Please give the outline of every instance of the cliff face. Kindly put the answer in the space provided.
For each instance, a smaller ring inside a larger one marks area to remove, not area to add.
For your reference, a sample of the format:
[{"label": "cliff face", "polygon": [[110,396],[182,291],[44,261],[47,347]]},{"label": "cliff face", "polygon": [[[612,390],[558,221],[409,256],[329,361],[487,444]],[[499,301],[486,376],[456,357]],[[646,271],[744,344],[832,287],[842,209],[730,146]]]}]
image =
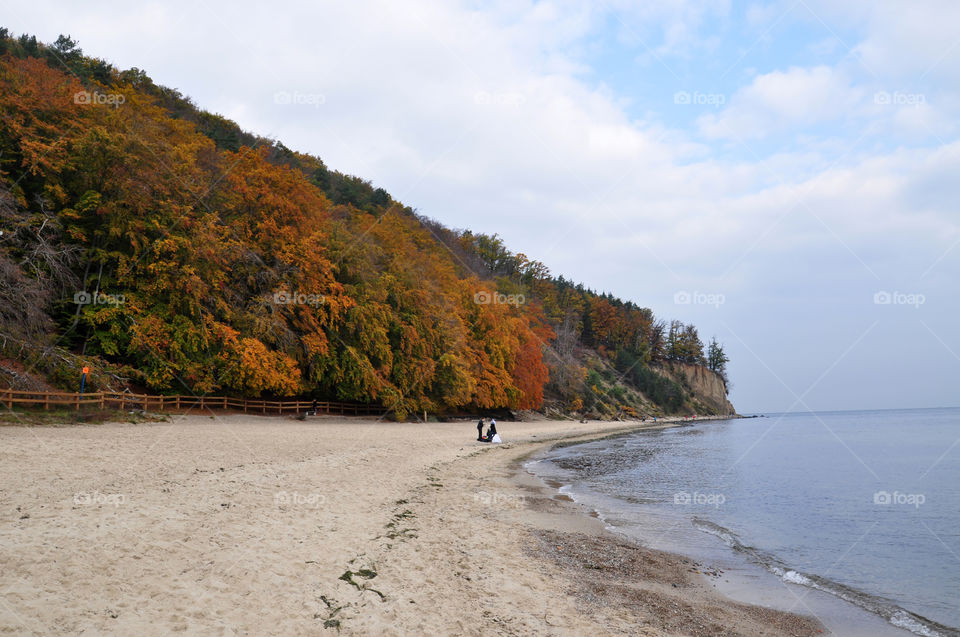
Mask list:
[{"label": "cliff face", "polygon": [[727,398],[725,384],[719,375],[702,366],[684,363],[675,363],[668,369],[659,370],[665,375],[672,378],[685,385],[689,386],[692,396],[693,406],[699,409],[701,413],[712,413],[718,415],[734,415],[736,411],[733,405]]}]

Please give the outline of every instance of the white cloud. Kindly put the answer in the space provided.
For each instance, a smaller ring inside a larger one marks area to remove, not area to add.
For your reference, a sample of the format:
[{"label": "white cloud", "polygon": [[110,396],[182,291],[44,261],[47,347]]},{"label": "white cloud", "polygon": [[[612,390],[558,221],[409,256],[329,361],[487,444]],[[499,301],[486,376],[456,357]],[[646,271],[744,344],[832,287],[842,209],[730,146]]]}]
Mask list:
[{"label": "white cloud", "polygon": [[878,75],[895,76],[907,81],[921,81],[925,75],[952,80],[960,79],[960,35],[956,28],[960,21],[960,4],[951,0],[929,0],[907,3],[885,0],[871,3],[868,36],[853,48],[866,66]]},{"label": "white cloud", "polygon": [[731,98],[727,107],[717,114],[707,114],[701,117],[698,123],[703,133],[711,138],[753,139],[793,130],[797,127],[811,126],[843,118],[856,108],[862,96],[862,91],[852,86],[842,72],[827,66],[808,68],[793,67],[786,71],[777,71],[757,76],[751,84],[737,91]]}]

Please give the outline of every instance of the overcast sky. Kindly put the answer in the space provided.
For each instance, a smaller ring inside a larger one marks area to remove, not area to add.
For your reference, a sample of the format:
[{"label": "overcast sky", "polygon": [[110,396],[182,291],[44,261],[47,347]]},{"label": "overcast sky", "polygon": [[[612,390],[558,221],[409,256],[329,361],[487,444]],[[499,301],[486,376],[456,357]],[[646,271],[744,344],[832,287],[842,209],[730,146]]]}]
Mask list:
[{"label": "overcast sky", "polygon": [[547,263],[552,272],[652,308],[660,317],[696,323],[705,341],[715,334],[730,354],[731,399],[740,412],[946,406],[960,404],[960,285],[960,1],[800,0],[757,2],[686,0],[580,2],[276,2],[59,2],[3,0],[2,25],[51,43],[60,33],[72,35],[86,52],[124,68],[141,67],[158,83],[178,89],[201,107],[236,120],[243,128],[321,157],[330,167],[371,180],[405,203],[453,227],[500,234],[512,249]]}]

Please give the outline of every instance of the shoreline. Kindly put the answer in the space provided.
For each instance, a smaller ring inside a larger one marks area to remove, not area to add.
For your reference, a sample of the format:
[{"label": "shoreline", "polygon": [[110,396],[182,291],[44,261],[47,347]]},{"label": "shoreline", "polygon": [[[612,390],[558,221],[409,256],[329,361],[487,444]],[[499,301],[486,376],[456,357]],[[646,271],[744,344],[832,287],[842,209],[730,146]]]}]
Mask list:
[{"label": "shoreline", "polygon": [[[699,559],[711,565],[707,570],[724,573],[723,577],[714,579],[713,584],[721,595],[748,604],[760,604],[788,612],[806,612],[824,623],[830,633],[868,637],[884,634],[891,637],[925,634],[954,635],[956,630],[895,606],[894,612],[876,605],[875,600],[884,601],[838,583],[793,571],[789,565],[774,561],[775,568],[770,566],[773,555],[758,553],[758,549],[740,544],[731,531],[693,517],[694,526],[707,525],[717,544],[711,547],[709,540],[665,543],[656,541],[649,545],[688,559]],[[611,514],[619,523],[604,527],[618,539],[643,547],[652,539],[620,518],[616,497],[597,492],[584,484],[573,490],[568,478],[540,472],[530,466],[548,459],[553,451],[570,445],[559,444],[529,455],[521,468],[544,484],[570,507],[579,509],[580,515],[589,515],[606,521]],[[597,442],[617,436],[604,436],[584,442]]]},{"label": "shoreline", "polygon": [[24,634],[108,633],[286,634],[307,632],[337,634],[645,634],[813,635],[823,628],[812,619],[735,602],[716,594],[693,560],[632,545],[604,530],[603,524],[543,490],[518,466],[524,457],[550,446],[688,422],[502,422],[504,445],[473,442],[473,423],[386,424],[329,417],[306,424],[283,418],[183,416],[170,423],[65,427],[13,427],[0,429],[1,511],[0,590],[7,590],[0,608],[0,632]]}]

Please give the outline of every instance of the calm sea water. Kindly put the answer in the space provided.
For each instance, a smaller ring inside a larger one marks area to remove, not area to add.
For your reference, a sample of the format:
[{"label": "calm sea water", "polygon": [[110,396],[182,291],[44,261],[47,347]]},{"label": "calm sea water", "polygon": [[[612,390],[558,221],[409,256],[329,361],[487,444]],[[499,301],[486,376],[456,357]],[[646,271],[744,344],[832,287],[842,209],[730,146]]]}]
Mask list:
[{"label": "calm sea water", "polygon": [[775,414],[760,418],[703,422],[656,432],[645,432],[556,450],[527,466],[600,514],[610,526],[656,548],[681,551],[729,570],[717,586],[732,596],[818,615],[835,634],[896,634],[895,626],[924,635],[956,635],[960,622],[960,409],[941,409]]}]

